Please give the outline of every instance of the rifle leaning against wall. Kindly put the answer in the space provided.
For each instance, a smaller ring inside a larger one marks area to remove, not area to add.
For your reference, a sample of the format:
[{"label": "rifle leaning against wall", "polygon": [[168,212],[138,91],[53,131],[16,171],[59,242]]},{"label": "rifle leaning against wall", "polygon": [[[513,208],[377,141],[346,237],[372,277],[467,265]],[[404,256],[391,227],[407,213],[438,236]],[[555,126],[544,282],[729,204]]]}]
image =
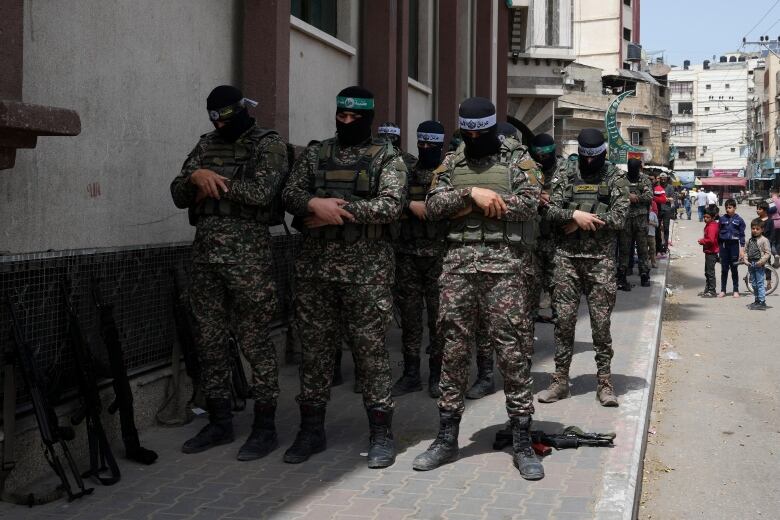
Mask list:
[{"label": "rifle leaning against wall", "polygon": [[102,404],[97,383],[98,379],[93,356],[84,336],[78,315],[73,305],[69,292],[71,288],[70,280],[66,280],[62,287],[65,307],[68,318],[68,335],[73,355],[74,365],[82,406],[71,418],[71,424],[77,425],[85,421],[88,441],[90,468],[82,477],[94,476],[102,485],[112,485],[119,481],[121,477],[120,471],[101,421]]},{"label": "rifle leaning against wall", "polygon": [[115,399],[108,408],[109,414],[114,414],[119,411],[121,428],[126,458],[147,465],[154,463],[158,457],[157,453],[141,446],[134,418],[133,397],[125,363],[118,329],[113,312],[113,305],[104,301],[97,279],[92,279],[91,284],[91,289],[93,300],[99,314],[99,325],[100,335],[107,351],[110,368]]},{"label": "rifle leaning against wall", "polygon": [[[60,480],[60,485],[52,492],[45,495],[3,493],[2,499],[11,502],[30,506],[47,503],[57,499],[67,493],[68,502],[92,493],[93,488],[86,488],[66,442],[74,439],[75,434],[72,428],[59,425],[56,411],[48,399],[44,387],[44,379],[38,367],[35,363],[33,350],[24,335],[18,316],[18,307],[6,296],[2,302],[8,309],[13,337],[13,348],[5,352],[6,368],[10,363],[11,370],[5,370],[6,377],[11,373],[14,361],[18,362],[23,379],[29,391],[35,417],[41,437],[46,460]],[[0,479],[0,488],[16,462],[7,459],[15,433],[9,422],[14,423],[16,388],[6,380],[6,391],[4,397],[4,417],[12,420],[4,420],[5,435],[4,444],[5,458]],[[66,461],[67,471],[61,462],[58,451]]]}]

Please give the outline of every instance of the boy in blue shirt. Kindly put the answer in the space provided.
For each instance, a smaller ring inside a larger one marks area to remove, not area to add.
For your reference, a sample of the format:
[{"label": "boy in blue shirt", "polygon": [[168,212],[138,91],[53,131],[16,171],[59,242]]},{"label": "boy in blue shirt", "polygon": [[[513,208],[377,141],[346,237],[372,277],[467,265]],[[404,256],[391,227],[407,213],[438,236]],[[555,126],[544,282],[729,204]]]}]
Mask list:
[{"label": "boy in blue shirt", "polygon": [[745,242],[745,222],[736,212],[736,201],[730,197],[725,203],[726,213],[719,218],[719,250],[722,274],[721,279],[721,291],[718,296],[720,298],[725,297],[729,271],[731,271],[734,298],[739,298],[738,283],[738,263],[743,261]]}]

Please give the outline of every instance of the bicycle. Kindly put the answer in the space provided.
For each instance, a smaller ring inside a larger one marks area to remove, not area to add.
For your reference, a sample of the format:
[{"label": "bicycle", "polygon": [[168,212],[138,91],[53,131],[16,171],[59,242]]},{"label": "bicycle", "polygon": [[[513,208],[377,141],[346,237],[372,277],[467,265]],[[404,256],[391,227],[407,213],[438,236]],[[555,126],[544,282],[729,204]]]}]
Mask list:
[{"label": "bicycle", "polygon": [[[766,277],[767,281],[771,278],[771,287],[768,286],[768,282],[765,286],[765,294],[768,295],[774,293],[780,283],[780,278],[778,278],[778,271],[768,262],[764,267],[764,268],[769,276]],[[738,279],[743,280],[745,286],[750,294],[756,294],[751,283],[750,274],[747,263],[737,261],[733,263],[738,267]]]}]

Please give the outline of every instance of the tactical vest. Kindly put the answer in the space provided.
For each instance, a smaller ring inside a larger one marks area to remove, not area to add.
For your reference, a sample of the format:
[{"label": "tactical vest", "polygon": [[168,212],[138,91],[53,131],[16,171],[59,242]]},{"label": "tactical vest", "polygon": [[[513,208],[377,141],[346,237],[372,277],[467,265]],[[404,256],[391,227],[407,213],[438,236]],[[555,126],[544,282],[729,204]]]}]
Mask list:
[{"label": "tactical vest", "polygon": [[[400,235],[402,240],[407,241],[422,239],[427,240],[442,240],[446,238],[448,229],[448,221],[422,221],[413,216],[406,215],[402,215],[400,223]],[[430,184],[423,184],[415,173],[410,173],[408,187],[408,198],[410,202],[414,201],[425,202],[427,194],[430,188]]]},{"label": "tactical vest", "polygon": [[[258,128],[253,132],[234,143],[220,142],[209,143],[204,151],[201,163],[202,168],[211,170],[220,175],[232,181],[246,180],[251,179],[255,172],[257,152],[257,148],[262,146],[262,141],[265,137],[278,134],[273,130]],[[200,216],[218,216],[238,218],[260,222],[269,225],[277,225],[282,223],[284,219],[284,209],[281,199],[281,186],[272,203],[268,206],[261,207],[232,201],[225,198],[215,199],[210,197],[203,200],[188,210],[190,225],[196,225]]]},{"label": "tactical vest", "polygon": [[628,190],[630,194],[633,194],[638,195],[641,191],[639,182],[635,182],[633,183],[629,183],[628,186]]},{"label": "tactical vest", "polygon": [[[352,163],[346,164],[337,164],[334,159],[336,140],[332,139],[322,143],[319,152],[318,169],[315,173],[311,192],[315,197],[328,198],[340,198],[349,202],[370,199],[376,197],[382,167],[381,160],[392,152],[392,146],[386,140],[374,140],[363,155]],[[361,239],[370,240],[389,239],[394,233],[394,226],[379,224],[358,224],[345,222],[343,226],[329,225],[317,228],[304,228],[304,233],[313,238],[351,243]]]},{"label": "tactical vest", "polygon": [[[570,158],[566,173],[572,181],[566,188],[564,209],[578,210],[594,214],[602,214],[608,212],[611,197],[609,186],[603,178],[599,184],[590,184],[585,182],[582,178],[579,169],[577,161]],[[576,232],[565,236],[567,237],[577,239],[581,238],[580,229]]]},{"label": "tactical vest", "polygon": [[[450,242],[463,243],[492,243],[505,242],[512,245],[530,248],[535,245],[538,232],[538,219],[526,221],[504,221],[485,217],[479,208],[475,207],[473,212],[467,215],[450,221],[450,229],[447,238]],[[510,160],[514,150],[501,151],[499,161],[486,168],[476,169],[468,165],[464,155],[460,154],[453,160],[454,167],[451,171],[450,182],[455,189],[474,187],[489,189],[501,195],[513,196],[510,168]]]}]

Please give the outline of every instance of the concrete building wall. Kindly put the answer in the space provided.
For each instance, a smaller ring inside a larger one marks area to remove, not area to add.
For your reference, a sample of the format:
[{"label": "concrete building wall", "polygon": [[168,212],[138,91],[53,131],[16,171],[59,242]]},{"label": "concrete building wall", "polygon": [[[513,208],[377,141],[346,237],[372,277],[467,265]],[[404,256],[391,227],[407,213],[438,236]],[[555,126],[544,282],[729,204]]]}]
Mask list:
[{"label": "concrete building wall", "polygon": [[301,146],[305,145],[312,139],[321,140],[331,137],[335,134],[335,102],[338,92],[347,86],[358,84],[358,68],[357,49],[348,43],[332,36],[294,17],[291,17],[290,48],[290,79],[289,83],[290,109],[290,143]]},{"label": "concrete building wall", "polygon": [[610,71],[621,67],[620,57],[622,41],[622,28],[620,18],[621,11],[623,4],[621,0],[580,0],[574,2],[574,36],[573,41],[578,63],[587,65]]},{"label": "concrete building wall", "polygon": [[215,85],[237,81],[236,44],[237,2],[230,0],[218,3],[207,0],[142,0],[118,3],[95,0],[74,0],[67,2],[26,0],[24,7],[24,101],[66,107],[79,111],[83,129],[78,137],[46,138],[36,149],[19,151],[16,167],[0,174],[0,192],[5,197],[0,207],[0,251],[20,252],[172,242],[191,239],[192,233],[185,214],[172,205],[168,186],[200,134],[212,130],[205,109],[205,97]]},{"label": "concrete building wall", "polygon": [[[406,133],[406,150],[417,156],[417,140],[416,133],[417,127],[421,122],[429,119],[433,119],[434,115],[434,105],[433,92],[427,87],[420,83],[410,79],[410,84],[408,90],[408,129]],[[444,130],[451,133],[454,129],[446,129]]]},{"label": "concrete building wall", "polygon": [[697,165],[699,169],[744,169],[747,165],[747,159],[741,156],[742,148],[746,145],[747,115],[748,68],[746,62],[724,65],[719,64],[708,70],[699,70],[696,93],[697,99],[696,125],[697,141]]}]

